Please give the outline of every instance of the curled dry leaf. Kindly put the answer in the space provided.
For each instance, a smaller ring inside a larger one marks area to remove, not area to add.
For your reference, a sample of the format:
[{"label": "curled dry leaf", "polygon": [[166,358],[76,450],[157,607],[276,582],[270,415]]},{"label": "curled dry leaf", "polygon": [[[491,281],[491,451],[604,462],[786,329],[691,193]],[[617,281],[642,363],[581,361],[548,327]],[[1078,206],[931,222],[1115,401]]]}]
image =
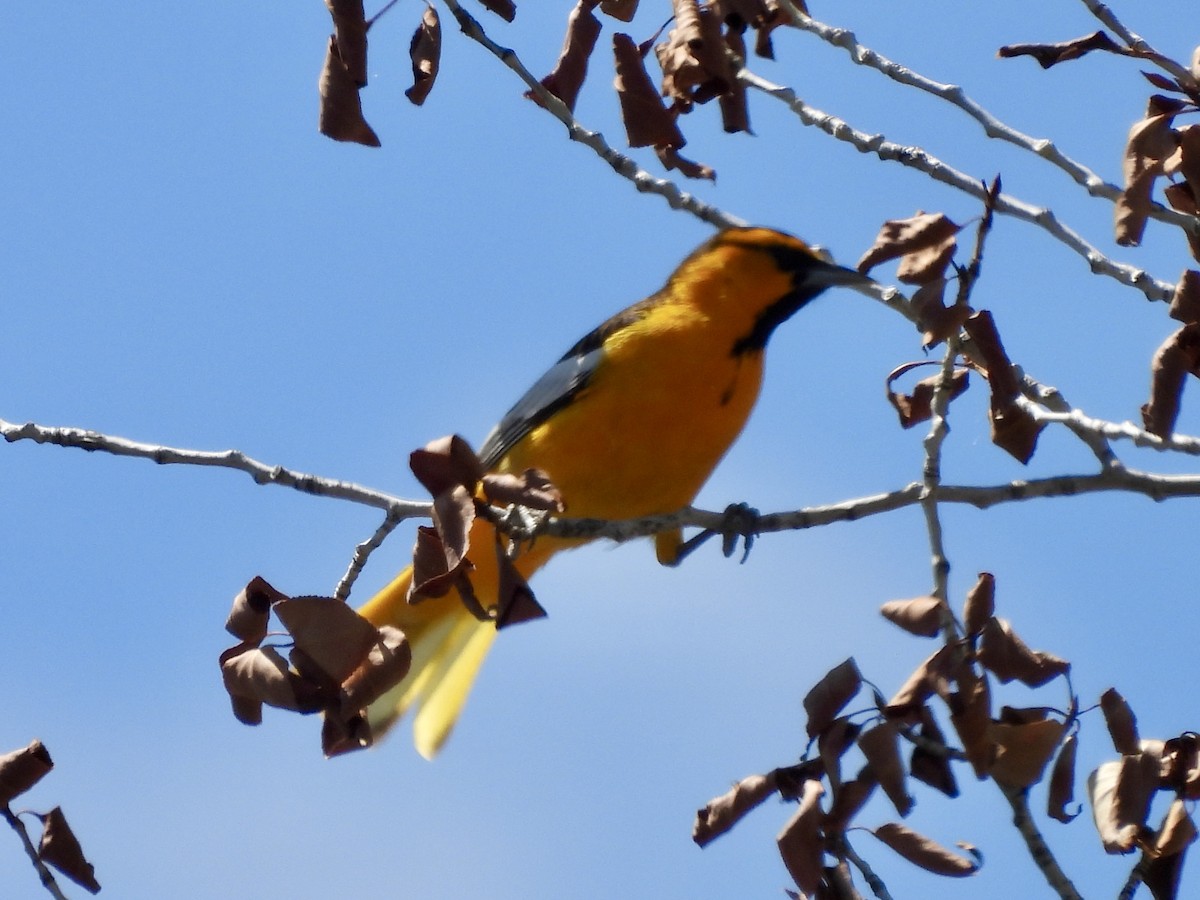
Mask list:
[{"label": "curled dry leaf", "polygon": [[944,295],[947,282],[945,278],[936,278],[922,285],[912,296],[912,305],[917,317],[917,328],[922,331],[922,344],[925,349],[929,349],[959,334],[967,318],[974,313],[969,305],[956,303],[947,307],[944,302]]},{"label": "curled dry leaf", "polygon": [[403,631],[388,625],[378,627],[376,640],[360,663],[342,682],[340,706],[343,717],[349,718],[352,714],[370,705],[402,681],[410,669],[412,657],[410,645]]},{"label": "curled dry leaf", "polygon": [[926,743],[944,748],[946,744],[945,738],[929,706],[922,706],[919,711],[920,721],[918,735],[922,740],[915,744],[910,759],[909,772],[912,777],[934,788],[951,798],[958,797],[959,791],[948,754],[937,752],[927,747]]},{"label": "curled dry leaf", "polygon": [[533,509],[560,513],[565,510],[562,495],[543,470],[531,468],[518,475],[509,473],[485,475],[482,480],[483,491],[490,503],[503,505],[514,504]]},{"label": "curled dry leaf", "polygon": [[863,732],[858,739],[858,745],[865,757],[872,774],[893,804],[901,817],[907,816],[915,802],[907,792],[905,770],[898,748],[898,734],[894,723],[886,720]]},{"label": "curled dry leaf", "polygon": [[948,701],[951,722],[962,743],[964,752],[978,778],[986,778],[996,754],[996,748],[990,736],[991,717],[990,712],[990,692],[986,676],[969,681],[960,677],[960,690],[949,695]]},{"label": "curled dry leaf", "polygon": [[861,686],[861,675],[853,658],[849,658],[829,671],[806,695],[803,702],[804,708],[808,716],[807,733],[810,738],[819,734],[831,725],[844,706],[857,694]]},{"label": "curled dry leaf", "polygon": [[980,867],[980,856],[968,845],[959,844],[973,854],[973,858],[968,858],[949,850],[936,842],[899,823],[887,823],[875,829],[872,833],[884,843],[907,860],[931,873],[954,877],[962,877],[974,874]]},{"label": "curled dry leaf", "polygon": [[440,21],[436,10],[432,5],[427,5],[422,15],[421,21],[415,30],[410,42],[409,53],[412,67],[413,85],[405,91],[405,95],[414,105],[421,106],[432,89],[438,73],[440,63],[441,37]]},{"label": "curled dry leaf", "polygon": [[1128,56],[1129,51],[1112,40],[1103,30],[1091,34],[1062,42],[1049,44],[1035,43],[1006,45],[999,48],[997,55],[1002,58],[1012,58],[1020,56],[1032,56],[1044,70],[1056,64],[1076,59],[1091,51],[1099,50]]},{"label": "curled dry leaf", "polygon": [[410,468],[423,487],[434,496],[450,491],[456,486],[462,486],[471,494],[484,473],[483,465],[467,441],[459,435],[451,435],[434,440],[421,449],[411,452],[409,462]]},{"label": "curled dry leaf", "polygon": [[229,656],[223,655],[221,667],[224,684],[229,694],[278,708],[309,714],[319,711],[324,702],[316,685],[302,678],[290,669],[288,662],[274,647],[255,648],[251,647]]},{"label": "curled dry leaf", "polygon": [[515,18],[516,10],[515,3],[511,0],[480,0],[481,4],[490,11],[499,16],[507,22],[512,22]]},{"label": "curled dry leaf", "polygon": [[927,637],[936,637],[940,631],[941,627],[944,605],[938,598],[928,596],[904,600],[894,600],[884,603],[879,611],[887,619],[911,634]]},{"label": "curled dry leaf", "polygon": [[407,600],[411,604],[425,599],[443,596],[455,587],[463,588],[468,582],[468,574],[472,567],[468,560],[461,558],[459,565],[452,568],[447,565],[447,553],[436,529],[431,526],[418,526],[417,537],[413,552],[413,575]]},{"label": "curled dry leaf", "polygon": [[846,716],[838,718],[818,735],[818,754],[823,763],[832,790],[836,793],[841,782],[841,759],[848,749],[854,745],[861,730],[861,726],[855,723]]},{"label": "curled dry leaf", "polygon": [[433,524],[441,541],[447,570],[457,570],[465,562],[470,546],[470,532],[476,516],[475,501],[471,492],[460,484],[435,496],[433,504]]},{"label": "curled dry leaf", "polygon": [[276,614],[295,641],[295,647],[320,668],[323,673],[335,683],[340,683],[356,669],[378,639],[378,630],[344,602],[328,597],[298,597],[277,602],[274,607]]},{"label": "curled dry leaf", "polygon": [[5,806],[14,799],[30,789],[53,768],[53,762],[47,750],[40,740],[35,739],[25,747],[0,756],[0,806]]},{"label": "curled dry leaf", "polygon": [[1185,852],[1171,855],[1156,857],[1145,856],[1141,867],[1142,881],[1154,900],[1176,900],[1179,896],[1180,882]]},{"label": "curled dry leaf", "polygon": [[1153,835],[1145,848],[1145,852],[1152,857],[1170,856],[1180,853],[1196,840],[1197,829],[1188,811],[1187,803],[1177,796],[1170,805],[1159,830]]},{"label": "curled dry leaf", "polygon": [[1041,781],[1043,773],[1060,741],[1065,727],[1063,723],[1051,718],[1044,717],[1039,720],[1017,724],[994,722],[990,724],[989,737],[998,750],[989,772],[998,783],[1014,788],[1025,789]]},{"label": "curled dry leaf", "polygon": [[1162,757],[1162,780],[1164,787],[1177,791],[1180,795],[1189,800],[1200,799],[1200,735],[1193,732],[1188,732],[1165,742]]},{"label": "curled dry leaf", "polygon": [[866,803],[872,794],[877,782],[869,767],[865,767],[856,778],[842,783],[833,793],[834,797],[831,807],[824,820],[823,829],[827,835],[843,832]]},{"label": "curled dry leaf", "polygon": [[368,146],[377,147],[381,145],[379,138],[364,118],[358,88],[339,55],[335,37],[331,36],[328,43],[326,56],[319,81],[320,108],[318,126],[320,133],[338,141],[359,143]]},{"label": "curled dry leaf", "polygon": [[1123,161],[1124,189],[1114,208],[1115,226],[1117,243],[1123,246],[1136,246],[1140,244],[1148,216],[1153,203],[1152,194],[1156,179],[1164,173],[1167,158],[1173,154],[1177,145],[1177,136],[1172,126],[1174,117],[1179,110],[1172,105],[1166,107],[1156,98],[1152,98],[1146,116],[1133,125],[1128,136]]},{"label": "curled dry leaf", "polygon": [[[730,80],[727,90],[719,95],[718,99],[723,129],[726,133],[752,133],[749,120],[747,92],[746,86],[738,80],[730,62]],[[724,33],[723,40],[729,52],[735,59],[744,60],[747,53],[741,31],[730,29]]]},{"label": "curled dry leaf", "polygon": [[499,570],[498,603],[495,618],[497,630],[524,622],[546,617],[547,614],[537,601],[531,588],[499,545],[497,545],[497,562]]},{"label": "curled dry leaf", "polygon": [[[551,73],[541,80],[542,86],[564,103],[570,111],[574,112],[578,96],[587,74],[588,61],[602,29],[600,22],[593,13],[595,0],[579,0],[569,14],[566,34],[560,55]],[[538,102],[536,95],[528,91],[525,96]]]},{"label": "curled dry leaf", "polygon": [[949,698],[952,683],[958,678],[959,673],[966,665],[962,648],[954,645],[943,645],[920,664],[886,705],[885,713],[890,717],[901,717],[921,707],[932,694],[936,693],[945,700]]},{"label": "curled dry leaf", "polygon": [[822,875],[823,843],[820,836],[822,813],[819,801],[825,790],[819,781],[807,780],[804,784],[798,808],[777,836],[777,846],[787,869],[798,887],[807,894],[813,894],[821,883]]},{"label": "curled dry leaf", "polygon": [[753,775],[741,780],[727,793],[710,801],[702,808],[697,811],[692,837],[697,845],[703,847],[732,828],[741,818],[773,794],[777,790],[774,773],[770,772],[765,775]]},{"label": "curled dry leaf", "polygon": [[95,877],[93,865],[86,860],[79,842],[66,820],[60,807],[55,807],[43,817],[43,829],[38,850],[39,858],[91,893],[96,894],[102,889]]},{"label": "curled dry leaf", "polygon": [[338,55],[355,87],[364,87],[367,83],[367,38],[368,24],[365,17],[363,0],[324,0],[333,20],[334,34]]},{"label": "curled dry leaf", "polygon": [[1158,762],[1153,754],[1139,752],[1114,761],[1103,763],[1088,777],[1088,788],[1095,824],[1105,850],[1112,855],[1132,852],[1142,831],[1152,798],[1157,786]]},{"label": "curled dry leaf", "polygon": [[611,17],[624,22],[630,22],[636,13],[638,6],[638,0],[600,0],[599,6],[602,12]]},{"label": "curled dry leaf", "polygon": [[1074,802],[1075,767],[1078,743],[1076,734],[1072,733],[1066,738],[1060,749],[1051,774],[1047,803],[1047,814],[1058,821],[1068,823],[1078,816],[1080,811],[1069,812],[1067,806]]},{"label": "curled dry leaf", "polygon": [[1019,392],[1019,384],[1012,370],[1012,365],[1002,344],[991,313],[985,310],[974,314],[965,321],[964,327],[974,344],[972,355],[977,366],[981,366],[985,373],[991,390],[989,410],[993,443],[1024,464],[1033,456],[1043,426],[1014,402]]},{"label": "curled dry leaf", "polygon": [[1177,284],[1171,301],[1170,312],[1171,317],[1186,324],[1200,324],[1200,272],[1190,269],[1183,272]]},{"label": "curled dry leaf", "polygon": [[684,146],[685,140],[677,125],[674,114],[668,111],[644,66],[643,58],[632,38],[624,33],[614,33],[613,44],[616,74],[614,84],[620,104],[622,119],[626,130],[628,145],[635,148],[649,146],[678,148]]},{"label": "curled dry leaf", "polygon": [[275,602],[287,598],[284,594],[278,591],[260,576],[255,576],[235,598],[225,625],[226,630],[243,642],[257,644],[266,636],[271,606]]},{"label": "curled dry leaf", "polygon": [[655,45],[654,50],[663,73],[662,92],[682,112],[688,112],[694,104],[702,104],[728,91],[735,78],[726,54],[718,16],[714,8],[708,5],[702,6],[695,0],[672,0],[675,17],[675,27],[671,29],[665,42]]},{"label": "curled dry leaf", "polygon": [[1200,325],[1188,324],[1173,333],[1157,350],[1152,361],[1151,396],[1149,402],[1141,408],[1145,430],[1164,439],[1173,432],[1179,411],[1184,382],[1189,373],[1196,374],[1200,371]]},{"label": "curled dry leaf", "polygon": [[[898,414],[901,426],[906,429],[910,428],[931,418],[933,402],[941,380],[941,372],[920,381],[915,385],[911,395],[895,391],[890,387],[894,380],[915,364],[907,364],[894,370],[888,377],[887,398]],[[949,395],[951,401],[961,395],[969,386],[969,377],[968,370],[959,368],[953,371],[950,378]]]},{"label": "curled dry leaf", "polygon": [[926,213],[919,211],[915,216],[901,220],[890,220],[884,223],[873,244],[860,259],[856,265],[858,271],[865,274],[873,267],[883,262],[906,255],[940,247],[962,228],[940,213]]},{"label": "curled dry leaf", "polygon": [[678,170],[686,177],[694,180],[701,179],[715,182],[716,178],[715,170],[708,165],[691,160],[680,155],[675,147],[663,147],[655,146],[656,154],[666,170]]},{"label": "curled dry leaf", "polygon": [[1102,712],[1116,751],[1123,755],[1140,753],[1141,748],[1135,716],[1130,706],[1123,696],[1114,688],[1109,688],[1101,695],[1100,702]]},{"label": "curled dry leaf", "polygon": [[979,633],[987,622],[994,614],[995,577],[991,573],[980,572],[977,581],[968,593],[964,608],[963,618],[965,631],[969,636]]},{"label": "curled dry leaf", "polygon": [[1070,663],[1046,652],[1031,650],[1013,631],[1010,624],[1006,620],[993,617],[986,621],[981,633],[977,654],[978,661],[1005,684],[1016,679],[1031,687],[1038,687],[1055,677],[1069,671]]}]

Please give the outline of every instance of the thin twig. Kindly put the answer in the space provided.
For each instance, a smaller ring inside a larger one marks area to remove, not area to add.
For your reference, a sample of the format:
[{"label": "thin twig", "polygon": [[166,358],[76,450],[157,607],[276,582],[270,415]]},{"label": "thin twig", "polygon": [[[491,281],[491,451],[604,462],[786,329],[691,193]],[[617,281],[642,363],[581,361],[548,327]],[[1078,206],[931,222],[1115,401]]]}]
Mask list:
[{"label": "thin twig", "polygon": [[[841,119],[811,107],[799,98],[793,89],[773,83],[743,68],[737,77],[747,85],[785,103],[805,125],[818,128],[836,139],[849,143],[861,152],[873,154],[886,161],[893,161],[922,172],[934,180],[946,184],[982,201],[986,198],[986,188],[976,179],[952,167],[918,147],[891,142],[879,134],[872,135],[856,130]],[[1104,275],[1139,290],[1150,300],[1169,302],[1174,292],[1175,284],[1157,279],[1142,269],[1114,261],[1060,221],[1051,208],[1035,206],[1005,193],[999,197],[995,206],[996,212],[1035,224],[1083,258],[1094,273]]]},{"label": "thin twig", "polygon": [[884,882],[863,858],[857,854],[847,839],[843,835],[840,845],[844,857],[859,870],[867,884],[878,900],[893,900]]},{"label": "thin twig", "polygon": [[1093,15],[1118,36],[1128,46],[1142,57],[1154,63],[1185,85],[1197,87],[1196,80],[1189,70],[1169,57],[1156,51],[1144,38],[1128,29],[1115,15],[1107,5],[1097,0],[1081,0]]},{"label": "thin twig", "polygon": [[[915,88],[945,101],[960,109],[981,125],[987,137],[1007,142],[1030,152],[1063,171],[1092,196],[1115,201],[1124,193],[1121,188],[1104,180],[1092,170],[1063,153],[1050,139],[1033,137],[1010,126],[994,116],[966,93],[963,87],[935,81],[859,43],[853,31],[823,23],[795,10],[792,22],[799,28],[815,35],[831,45],[845,50],[854,63],[870,68],[903,85]],[[1182,213],[1154,202],[1149,210],[1150,217],[1179,227],[1192,234],[1200,234],[1200,218]]]},{"label": "thin twig", "polygon": [[381,524],[370,538],[356,545],[354,554],[346,572],[339,581],[334,590],[333,597],[344,602],[348,601],[353,585],[363,570],[372,552],[380,547],[383,542],[402,521],[403,517],[389,513]]},{"label": "thin twig", "polygon": [[1035,864],[1043,874],[1051,888],[1064,900],[1082,900],[1081,896],[1075,888],[1072,882],[1062,870],[1052,852],[1047,845],[1030,812],[1028,804],[1028,791],[1008,786],[995,782],[1009,803],[1013,813],[1013,823],[1024,840],[1031,857]]},{"label": "thin twig", "polygon": [[57,900],[68,900],[59,887],[52,873],[40,857],[23,823],[17,815],[12,812],[10,806],[4,805],[0,810],[4,818],[18,835],[38,875],[41,882],[49,894]]},{"label": "thin twig", "polygon": [[10,443],[24,440],[80,449],[91,452],[100,451],[116,455],[147,459],[156,463],[226,468],[244,472],[260,485],[271,484],[291,488],[305,493],[345,500],[380,509],[397,518],[428,517],[431,506],[425,502],[406,500],[350,482],[326,478],[260,462],[239,450],[203,451],[145,443],[80,428],[45,426],[30,422],[20,425],[0,419],[0,436]]}]

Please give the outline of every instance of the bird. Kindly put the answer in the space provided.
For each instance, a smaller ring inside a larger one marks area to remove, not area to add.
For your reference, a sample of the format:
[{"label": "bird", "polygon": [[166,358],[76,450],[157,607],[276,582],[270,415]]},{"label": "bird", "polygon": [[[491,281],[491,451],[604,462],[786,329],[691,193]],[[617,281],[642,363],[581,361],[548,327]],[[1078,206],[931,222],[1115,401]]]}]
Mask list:
[{"label": "bird", "polygon": [[[761,390],[765,348],[774,330],[829,287],[873,285],[871,278],[833,263],[827,255],[792,235],[765,227],[729,227],[718,232],[685,258],[656,293],[616,314],[578,341],[516,402],[482,442],[478,454],[486,471],[520,474],[530,468],[542,469],[561,493],[568,516],[620,520],[673,512],[690,504],[742,430]],[[480,621],[454,593],[409,603],[413,572],[410,566],[358,610],[370,623],[396,626],[408,636],[413,665],[401,683],[368,708],[368,722],[381,735],[409,710],[415,710],[413,729],[415,749],[428,759],[437,754],[453,729],[497,630],[495,623]],[[556,553],[587,541],[540,536],[514,562],[526,580]],[[493,552],[473,553],[472,590],[484,606],[495,603],[500,575]],[[655,535],[656,554],[661,564],[676,564],[684,546],[680,530]],[[489,548],[495,543],[491,524],[478,518],[472,527],[471,547]]]}]

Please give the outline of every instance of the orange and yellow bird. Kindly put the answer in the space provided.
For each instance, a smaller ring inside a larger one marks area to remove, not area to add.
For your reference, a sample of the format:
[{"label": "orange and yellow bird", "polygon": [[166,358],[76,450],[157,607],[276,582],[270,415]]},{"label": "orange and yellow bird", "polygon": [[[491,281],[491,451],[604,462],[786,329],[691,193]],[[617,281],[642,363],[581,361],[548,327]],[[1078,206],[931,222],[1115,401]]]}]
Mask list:
[{"label": "orange and yellow bird", "polygon": [[[543,469],[561,492],[570,516],[618,520],[667,513],[689,505],[742,429],[760,393],[765,345],[775,329],[829,286],[870,284],[869,278],[829,262],[802,241],[776,230],[754,227],[722,230],[687,257],[655,294],[618,313],[575,344],[519,400],[485,439],[479,453],[488,471],[520,473],[529,468]],[[455,594],[408,603],[412,570],[407,568],[360,610],[371,623],[398,626],[408,637],[413,654],[412,668],[404,681],[370,708],[371,725],[380,732],[414,708],[414,734],[417,751],[430,758],[441,748],[459,716],[483,660],[496,635],[495,625],[477,620]],[[527,579],[554,554],[584,541],[541,537],[515,561],[518,571]],[[498,575],[493,553],[479,553],[471,577],[474,592],[485,606],[496,603]],[[683,541],[677,531],[656,536],[657,558],[666,565],[675,562]],[[489,525],[480,518],[473,527],[471,546],[490,547]]]}]

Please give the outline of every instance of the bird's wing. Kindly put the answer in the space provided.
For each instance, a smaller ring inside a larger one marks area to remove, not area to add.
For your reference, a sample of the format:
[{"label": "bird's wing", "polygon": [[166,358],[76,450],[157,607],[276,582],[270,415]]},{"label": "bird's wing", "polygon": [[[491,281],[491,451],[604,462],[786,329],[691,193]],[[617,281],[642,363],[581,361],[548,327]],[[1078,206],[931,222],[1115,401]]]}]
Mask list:
[{"label": "bird's wing", "polygon": [[516,443],[532,430],[547,420],[558,410],[570,403],[573,398],[587,383],[603,355],[602,347],[570,352],[544,374],[503,417],[486,438],[478,453],[486,469],[492,469]]}]

